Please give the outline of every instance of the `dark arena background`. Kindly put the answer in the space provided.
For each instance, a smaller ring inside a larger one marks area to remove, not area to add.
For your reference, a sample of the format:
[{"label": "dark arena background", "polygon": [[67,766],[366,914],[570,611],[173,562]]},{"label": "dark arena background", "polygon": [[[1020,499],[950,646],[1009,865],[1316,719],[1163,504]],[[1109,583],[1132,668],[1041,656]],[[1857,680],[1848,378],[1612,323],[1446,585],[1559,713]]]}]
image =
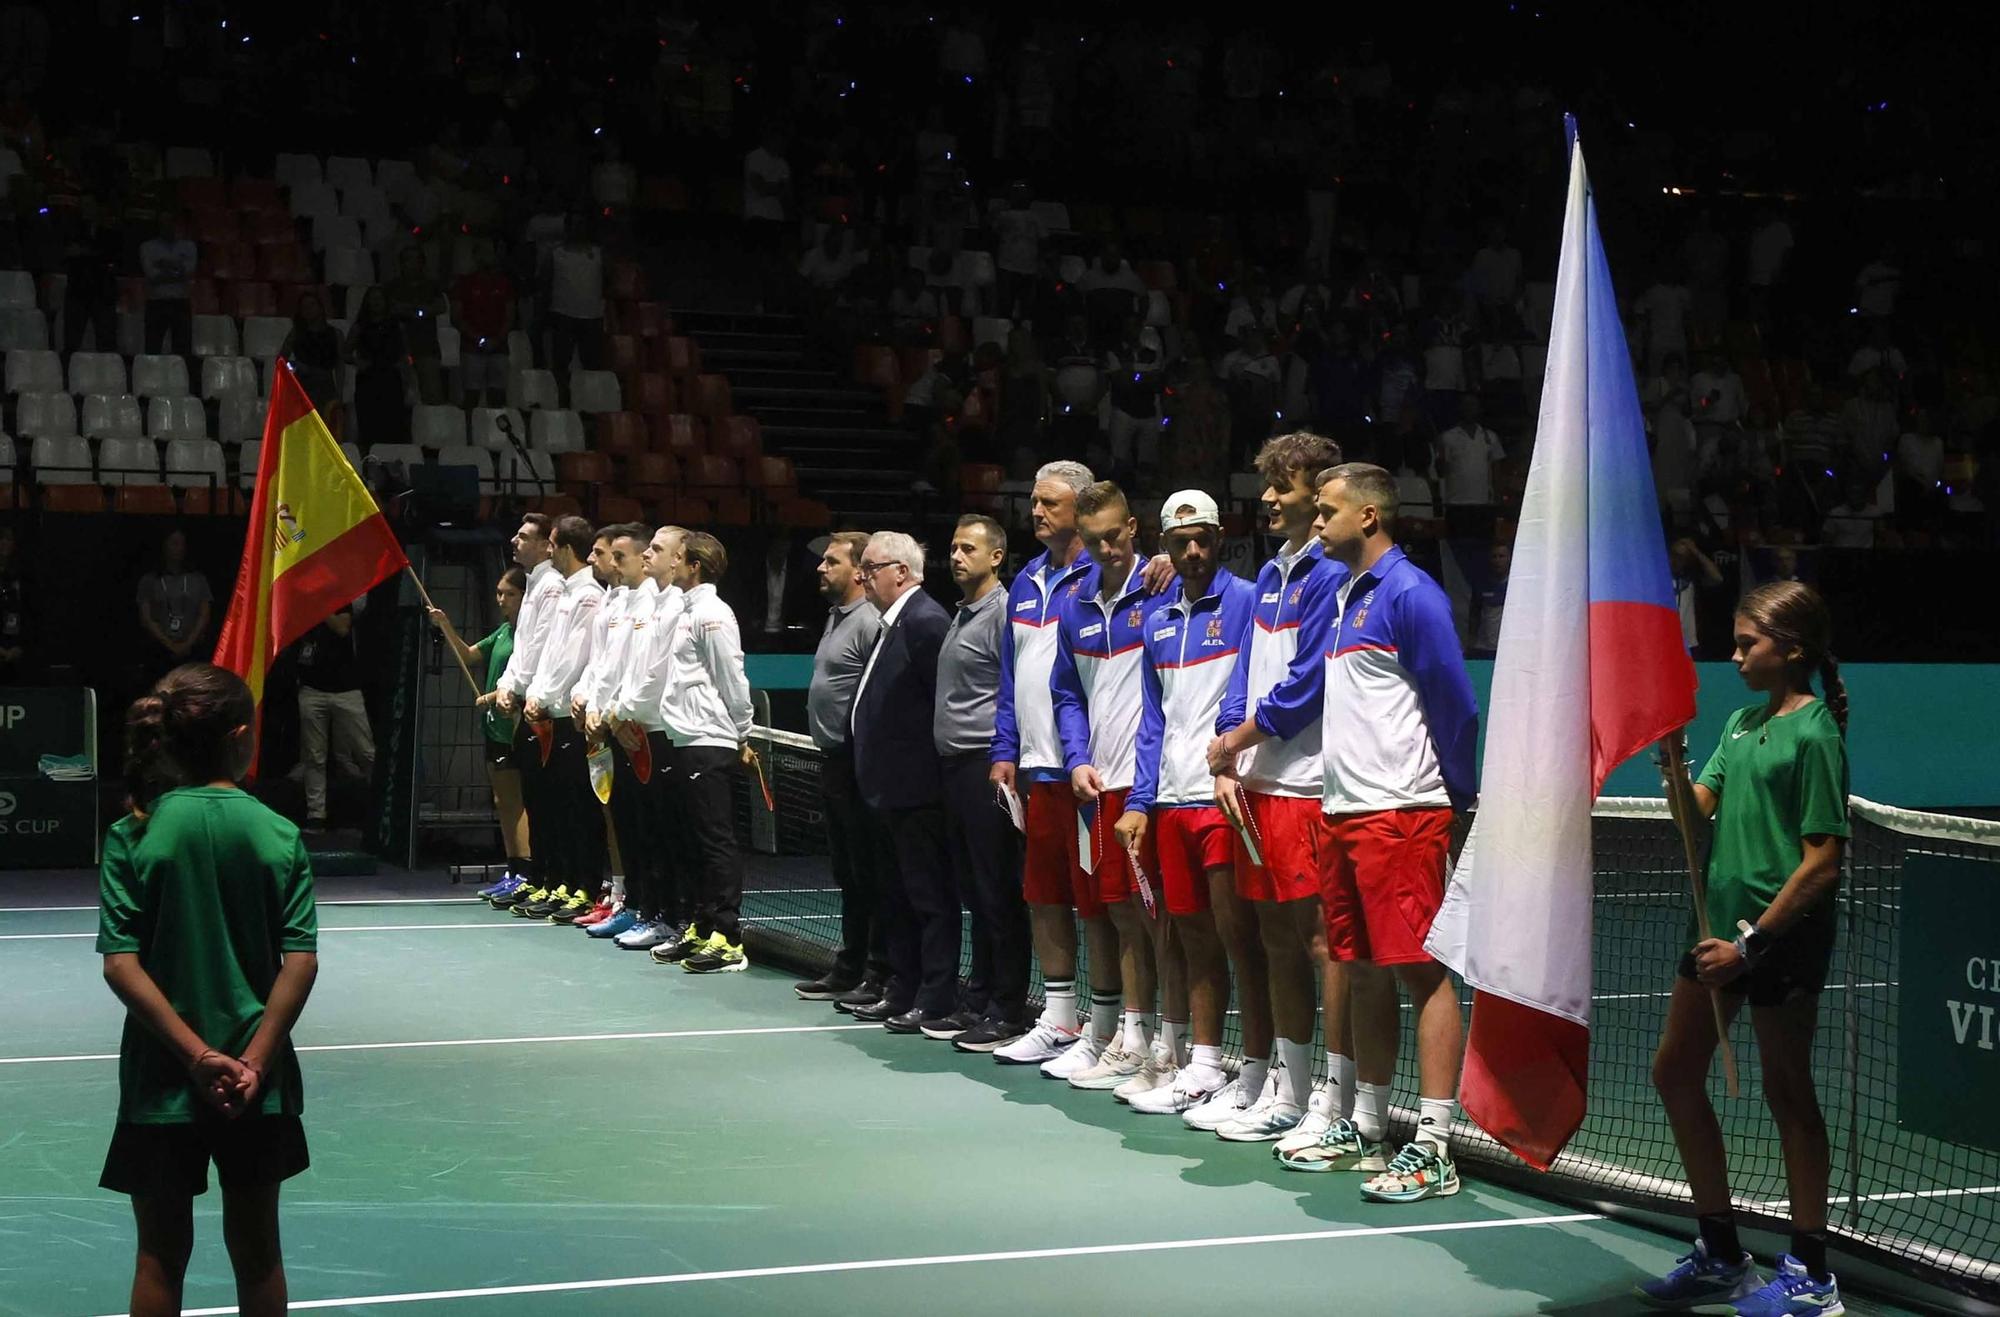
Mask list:
[{"label": "dark arena background", "polygon": [[[314,1166],[284,1190],[285,1258],[295,1310],[428,1313],[1213,1313],[1234,1308],[1592,1316],[1641,1310],[1632,1286],[1672,1268],[1691,1228],[1690,1194],[1649,1072],[1688,918],[1687,863],[1650,760],[1628,761],[1596,804],[1590,1113],[1550,1172],[1533,1172],[1462,1116],[1453,1134],[1464,1191],[1396,1208],[1111,1099],[798,999],[790,984],[830,972],[843,927],[807,694],[828,614],[816,570],[834,532],[908,531],[927,551],[926,591],[957,603],[947,552],[961,514],[990,514],[1008,533],[1003,582],[1036,555],[1030,496],[1043,463],[1076,459],[1127,490],[1149,553],[1169,491],[1205,489],[1220,503],[1224,565],[1248,578],[1273,554],[1252,459],[1269,436],[1309,429],[1398,476],[1402,544],[1449,595],[1482,711],[1542,402],[1569,169],[1562,115],[1575,114],[1645,419],[1660,517],[1700,691],[1689,739],[1698,769],[1745,692],[1731,664],[1734,604],[1759,583],[1797,578],[1826,596],[1851,700],[1852,828],[1812,1067],[1833,1147],[1829,1244],[1850,1313],[2000,1312],[2000,1074],[1993,1016],[2000,994],[2000,272],[1995,20],[1976,8],[1615,3],[1142,11],[1111,5],[584,4],[0,0],[0,1283],[0,1315],[124,1313],[133,1217],[95,1178],[117,1107],[120,1006],[94,955],[101,838],[126,809],[124,710],[164,672],[213,653],[242,557],[273,380],[294,370],[412,563],[356,600],[338,672],[294,646],[265,686],[257,797],[305,829],[319,896],[321,982],[298,1028]],[[703,977],[474,899],[506,866],[480,715],[423,595],[470,641],[493,632],[513,534],[528,512],[710,532],[726,551],[763,775],[731,773],[749,973]],[[1733,1030],[1742,1094],[1713,1081],[1746,1246],[1763,1259],[1784,1246],[1789,1190],[1746,1019]],[[198,1198],[186,1312],[238,1312],[217,1194]],[[1415,1030],[1407,1007],[1392,1126],[1416,1124]]]}]

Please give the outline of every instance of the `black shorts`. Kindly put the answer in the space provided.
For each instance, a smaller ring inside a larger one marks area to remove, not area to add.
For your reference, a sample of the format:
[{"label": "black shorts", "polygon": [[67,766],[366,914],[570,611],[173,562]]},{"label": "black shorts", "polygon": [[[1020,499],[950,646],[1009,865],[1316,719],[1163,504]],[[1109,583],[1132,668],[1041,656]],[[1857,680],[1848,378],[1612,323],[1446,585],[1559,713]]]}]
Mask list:
[{"label": "black shorts", "polygon": [[[1800,996],[1820,994],[1828,979],[1837,921],[1831,914],[1810,916],[1800,921],[1782,938],[1774,939],[1756,967],[1721,988],[1727,994],[1743,996],[1751,1007],[1780,1006]],[[1697,980],[1693,954],[1691,950],[1682,956],[1678,971],[1681,978]]]},{"label": "black shorts", "polygon": [[302,1173],[311,1164],[302,1124],[298,1116],[246,1116],[231,1120],[201,1107],[192,1123],[152,1124],[121,1122],[116,1126],[99,1183],[106,1190],[136,1196],[198,1196],[207,1192],[207,1167],[212,1159],[223,1189],[277,1183]]},{"label": "black shorts", "polygon": [[489,737],[483,740],[485,759],[487,763],[497,768],[514,768],[512,757],[515,747],[511,742],[505,743],[495,741]]}]

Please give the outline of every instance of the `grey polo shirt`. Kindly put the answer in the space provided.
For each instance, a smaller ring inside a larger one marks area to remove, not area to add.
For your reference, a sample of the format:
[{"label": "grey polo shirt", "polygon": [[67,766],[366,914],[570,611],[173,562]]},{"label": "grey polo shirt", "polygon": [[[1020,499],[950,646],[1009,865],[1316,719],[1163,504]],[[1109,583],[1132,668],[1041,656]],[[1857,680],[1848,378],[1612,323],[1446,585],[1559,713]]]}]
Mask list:
[{"label": "grey polo shirt", "polygon": [[934,745],[941,755],[988,753],[992,741],[1000,673],[1001,647],[1007,620],[1005,605],[1008,590],[998,583],[976,602],[958,606],[940,652],[934,718]]},{"label": "grey polo shirt", "polygon": [[852,708],[858,683],[881,628],[881,615],[863,596],[851,604],[832,607],[815,652],[807,708],[810,734],[822,751],[839,747],[847,743]]}]

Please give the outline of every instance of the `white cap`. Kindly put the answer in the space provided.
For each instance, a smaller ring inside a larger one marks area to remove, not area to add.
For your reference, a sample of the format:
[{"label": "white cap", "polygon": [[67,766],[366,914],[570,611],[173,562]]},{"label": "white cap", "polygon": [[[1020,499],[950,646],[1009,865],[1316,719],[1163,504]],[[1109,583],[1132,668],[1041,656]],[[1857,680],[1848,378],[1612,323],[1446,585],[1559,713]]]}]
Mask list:
[{"label": "white cap", "polygon": [[1164,502],[1161,515],[1162,533],[1189,526],[1206,525],[1220,528],[1222,521],[1217,503],[1209,494],[1197,489],[1185,489],[1169,496]]}]

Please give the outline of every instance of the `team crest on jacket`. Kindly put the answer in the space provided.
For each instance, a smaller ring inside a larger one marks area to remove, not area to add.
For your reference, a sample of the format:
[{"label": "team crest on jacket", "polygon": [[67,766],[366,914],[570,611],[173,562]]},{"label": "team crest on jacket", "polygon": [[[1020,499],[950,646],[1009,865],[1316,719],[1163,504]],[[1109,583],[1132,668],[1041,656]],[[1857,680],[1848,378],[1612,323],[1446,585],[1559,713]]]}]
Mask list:
[{"label": "team crest on jacket", "polygon": [[1211,640],[1219,640],[1222,635],[1222,621],[1220,615],[1210,617],[1206,625],[1206,637]]},{"label": "team crest on jacket", "polygon": [[1136,629],[1143,625],[1143,615],[1141,607],[1133,607],[1129,613],[1127,625],[1132,628]]},{"label": "team crest on jacket", "polygon": [[1291,604],[1296,605],[1301,601],[1303,588],[1303,585],[1297,585],[1291,590],[1288,601]]}]

